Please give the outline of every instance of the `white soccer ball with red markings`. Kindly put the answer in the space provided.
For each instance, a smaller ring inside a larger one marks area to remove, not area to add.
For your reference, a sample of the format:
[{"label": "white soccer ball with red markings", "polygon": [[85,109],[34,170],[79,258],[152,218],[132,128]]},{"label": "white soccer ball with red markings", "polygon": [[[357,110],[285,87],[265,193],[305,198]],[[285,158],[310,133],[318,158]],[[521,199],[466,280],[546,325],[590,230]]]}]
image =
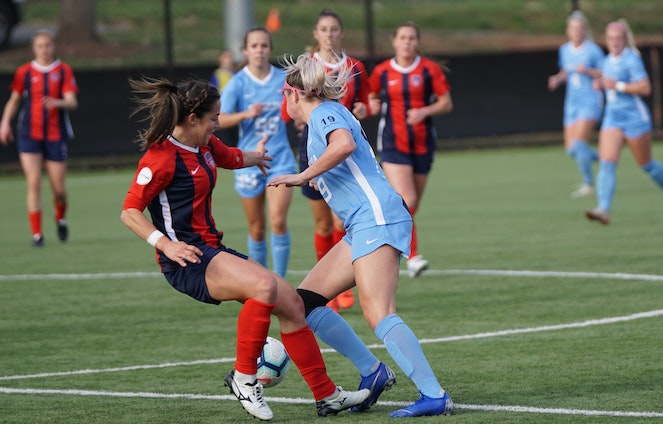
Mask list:
[{"label": "white soccer ball with red markings", "polygon": [[282,342],[274,337],[267,337],[266,341],[263,347],[263,351],[257,361],[258,367],[257,374],[257,378],[265,388],[272,387],[283,381],[287,374],[291,364],[290,358]]}]

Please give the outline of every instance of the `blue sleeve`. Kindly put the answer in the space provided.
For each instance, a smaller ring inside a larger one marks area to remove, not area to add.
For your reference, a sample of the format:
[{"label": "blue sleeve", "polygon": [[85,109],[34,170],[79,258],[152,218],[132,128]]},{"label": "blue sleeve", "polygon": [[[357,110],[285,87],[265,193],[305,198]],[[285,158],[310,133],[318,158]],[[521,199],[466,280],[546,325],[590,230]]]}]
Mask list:
[{"label": "blue sleeve", "polygon": [[630,82],[635,82],[640,81],[644,79],[649,78],[643,62],[640,56],[636,54],[634,54],[629,62],[629,68]]},{"label": "blue sleeve", "polygon": [[239,78],[235,77],[232,77],[224,88],[221,95],[221,112],[229,114],[232,113],[239,112],[239,93],[240,89]]}]

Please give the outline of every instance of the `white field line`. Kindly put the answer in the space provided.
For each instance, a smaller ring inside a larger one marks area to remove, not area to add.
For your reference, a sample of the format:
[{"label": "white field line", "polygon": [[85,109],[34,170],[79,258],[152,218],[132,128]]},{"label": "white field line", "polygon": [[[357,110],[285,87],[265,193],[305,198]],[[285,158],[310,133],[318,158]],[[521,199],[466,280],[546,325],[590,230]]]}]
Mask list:
[{"label": "white field line", "polygon": [[[148,392],[120,392],[81,390],[69,389],[65,390],[51,389],[17,389],[0,387],[0,393],[11,394],[63,395],[82,396],[95,396],[139,398],[193,399],[198,400],[222,400],[235,401],[235,397],[231,395],[171,394]],[[543,414],[572,415],[625,417],[652,418],[663,418],[663,413],[653,412],[633,412],[551,408],[545,408],[521,406],[454,404],[458,409],[513,412],[523,412]],[[269,402],[277,403],[300,404],[313,404],[313,399],[296,398],[272,397],[264,397]],[[380,401],[380,405],[398,407],[406,405],[410,402]]]},{"label": "white field line", "polygon": [[[574,323],[455,336],[431,339],[422,339],[419,343],[435,343],[503,336],[510,335],[559,330],[609,324],[659,316],[663,315],[663,309],[617,317],[611,317]],[[431,270],[426,274],[445,275],[492,275],[538,277],[623,279],[628,280],[663,281],[663,276],[642,274],[566,272],[515,271],[495,270]],[[518,412],[545,414],[653,418],[663,418],[663,413],[655,412],[632,412],[530,407],[521,406],[485,405],[455,404],[459,409],[493,411]],[[174,398],[224,400],[235,400],[235,396],[223,395],[170,394],[146,392],[115,392],[80,390],[21,389],[0,387],[0,393],[13,394],[53,394],[87,396],[134,397],[149,398]],[[179,366],[233,362],[235,358],[220,358],[215,359],[100,369],[92,369],[63,372],[8,376],[0,377],[0,380],[13,380],[59,376],[128,371]],[[134,273],[67,274],[0,275],[0,281],[33,280],[71,280],[160,277],[161,273],[149,272],[136,272]],[[280,403],[312,404],[312,399],[266,397],[268,401]],[[384,405],[403,406],[407,402],[380,402]],[[384,348],[384,344],[370,345],[369,348]],[[333,352],[333,349],[322,349],[322,353]],[[303,274],[307,271],[290,271],[295,274]]]},{"label": "white field line", "polygon": [[[645,274],[613,273],[575,272],[542,271],[522,270],[427,270],[422,276],[458,275],[501,276],[545,278],[577,278],[600,279],[614,279],[640,281],[663,281],[663,275]],[[117,273],[49,274],[0,274],[0,281],[25,281],[74,280],[109,279],[152,278],[163,277],[160,272],[122,272]],[[289,270],[288,273],[294,275],[305,275],[309,270]],[[406,271],[401,270],[401,274],[406,275]]]}]

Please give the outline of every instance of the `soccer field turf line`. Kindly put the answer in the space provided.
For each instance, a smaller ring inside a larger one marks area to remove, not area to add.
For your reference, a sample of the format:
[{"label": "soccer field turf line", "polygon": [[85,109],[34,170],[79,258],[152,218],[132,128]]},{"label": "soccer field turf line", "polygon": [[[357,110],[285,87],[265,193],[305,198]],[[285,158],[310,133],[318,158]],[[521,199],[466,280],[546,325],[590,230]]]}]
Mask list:
[{"label": "soccer field turf line", "polygon": [[[235,397],[230,395],[173,394],[147,392],[121,392],[63,389],[17,389],[0,387],[0,393],[11,394],[19,394],[89,396],[121,397],[130,398],[154,398],[237,401]],[[596,410],[557,408],[546,408],[511,405],[478,405],[453,403],[457,409],[525,413],[559,415],[572,415],[618,417],[649,418],[663,418],[663,413],[651,411],[647,412]],[[265,400],[271,403],[304,404],[311,404],[313,399],[300,398],[272,397],[266,396]],[[410,402],[379,401],[380,406],[389,406],[400,407],[410,404]]]}]

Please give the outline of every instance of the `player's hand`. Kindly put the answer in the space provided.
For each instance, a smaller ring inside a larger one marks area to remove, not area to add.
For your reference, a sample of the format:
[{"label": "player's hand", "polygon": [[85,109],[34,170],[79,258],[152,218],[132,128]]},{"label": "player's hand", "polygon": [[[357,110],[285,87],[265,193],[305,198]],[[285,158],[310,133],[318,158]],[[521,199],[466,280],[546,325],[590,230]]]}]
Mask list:
[{"label": "player's hand", "polygon": [[416,125],[424,121],[427,116],[426,111],[422,108],[418,108],[414,109],[409,109],[406,114],[406,123],[409,125]]},{"label": "player's hand", "polygon": [[355,117],[360,120],[361,120],[367,117],[368,111],[367,107],[364,103],[360,102],[354,102],[352,112]]},{"label": "player's hand", "polygon": [[[196,264],[201,262],[199,257],[203,255],[202,251],[195,246],[180,241],[176,242],[167,239],[167,237],[162,237],[157,244],[159,244],[160,250],[170,259],[176,262],[182,267],[186,267],[188,262]],[[160,241],[164,239],[164,242]],[[163,246],[161,246],[162,242]]]},{"label": "player's hand", "polygon": [[262,139],[257,143],[255,151],[259,154],[258,162],[256,165],[264,176],[267,177],[267,173],[266,169],[270,168],[268,161],[272,161],[272,158],[265,155],[268,151],[265,146],[268,139],[267,135],[264,135]]},{"label": "player's hand", "polygon": [[258,116],[262,113],[263,110],[265,105],[261,103],[253,103],[246,111],[246,118],[244,119],[250,119],[254,118]]},{"label": "player's hand", "polygon": [[11,141],[14,139],[13,134],[11,127],[11,126],[7,125],[3,125],[1,126],[0,127],[0,143],[4,146],[5,146]]},{"label": "player's hand", "polygon": [[281,185],[285,185],[287,187],[302,186],[308,183],[308,179],[302,178],[301,174],[282,174],[284,175],[279,175],[273,178],[267,185],[269,187],[277,187]]}]

